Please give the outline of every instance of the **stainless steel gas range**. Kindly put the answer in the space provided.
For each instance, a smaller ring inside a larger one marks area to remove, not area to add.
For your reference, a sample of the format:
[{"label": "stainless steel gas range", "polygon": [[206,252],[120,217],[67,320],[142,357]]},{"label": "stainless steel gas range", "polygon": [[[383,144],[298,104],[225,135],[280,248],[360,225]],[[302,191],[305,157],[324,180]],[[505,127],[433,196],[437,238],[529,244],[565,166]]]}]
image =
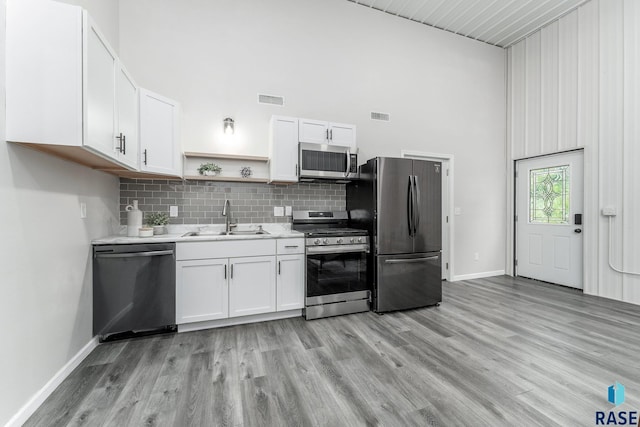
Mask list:
[{"label": "stainless steel gas range", "polygon": [[370,283],[367,270],[367,259],[370,248],[367,230],[348,228],[348,215],[346,211],[293,211],[293,229],[304,232],[306,237],[306,293],[304,315],[307,320],[366,311],[370,310]]}]

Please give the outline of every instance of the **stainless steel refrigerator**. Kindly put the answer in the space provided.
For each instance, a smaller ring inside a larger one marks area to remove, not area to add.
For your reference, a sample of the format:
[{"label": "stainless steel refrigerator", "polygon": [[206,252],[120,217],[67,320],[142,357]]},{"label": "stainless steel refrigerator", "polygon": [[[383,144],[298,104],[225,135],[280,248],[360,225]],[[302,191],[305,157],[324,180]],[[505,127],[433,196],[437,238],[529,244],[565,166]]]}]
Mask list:
[{"label": "stainless steel refrigerator", "polygon": [[372,309],[377,312],[385,312],[434,305],[442,302],[441,261],[442,235],[441,182],[441,162],[394,158],[379,157],[370,160],[360,167],[360,179],[347,184],[347,206],[352,226],[367,229],[371,237],[371,253],[369,263],[372,273]]}]

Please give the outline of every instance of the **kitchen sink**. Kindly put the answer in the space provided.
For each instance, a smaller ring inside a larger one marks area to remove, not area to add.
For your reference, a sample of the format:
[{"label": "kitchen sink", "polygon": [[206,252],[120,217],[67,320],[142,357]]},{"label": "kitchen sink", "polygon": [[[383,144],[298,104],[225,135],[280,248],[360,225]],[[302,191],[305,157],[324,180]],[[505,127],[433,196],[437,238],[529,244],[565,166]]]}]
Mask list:
[{"label": "kitchen sink", "polygon": [[241,230],[239,231],[232,231],[228,233],[223,231],[224,232],[211,232],[207,231],[199,232],[187,232],[180,237],[210,236],[236,235],[265,235],[270,233],[263,230]]}]

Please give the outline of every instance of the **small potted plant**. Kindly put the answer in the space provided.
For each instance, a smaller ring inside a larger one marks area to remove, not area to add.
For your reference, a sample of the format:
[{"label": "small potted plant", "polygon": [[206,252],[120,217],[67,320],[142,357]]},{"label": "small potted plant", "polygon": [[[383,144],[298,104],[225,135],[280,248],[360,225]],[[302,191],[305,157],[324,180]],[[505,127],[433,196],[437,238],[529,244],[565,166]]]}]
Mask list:
[{"label": "small potted plant", "polygon": [[218,165],[214,163],[202,163],[198,169],[198,171],[200,175],[209,176],[216,176],[221,172],[222,168]]},{"label": "small potted plant", "polygon": [[163,212],[156,212],[147,214],[146,219],[147,225],[152,226],[154,235],[159,235],[167,233],[166,226],[169,222],[169,218],[167,214]]}]

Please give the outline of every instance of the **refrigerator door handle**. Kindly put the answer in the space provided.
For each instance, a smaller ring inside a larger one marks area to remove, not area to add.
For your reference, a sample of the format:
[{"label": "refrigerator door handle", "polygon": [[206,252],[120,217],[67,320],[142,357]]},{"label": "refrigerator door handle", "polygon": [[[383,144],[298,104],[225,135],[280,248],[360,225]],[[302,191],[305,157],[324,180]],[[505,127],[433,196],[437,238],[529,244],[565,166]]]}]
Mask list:
[{"label": "refrigerator door handle", "polygon": [[409,176],[408,192],[407,207],[407,216],[409,231],[409,236],[413,236],[413,222],[414,216],[413,197],[414,199],[413,190],[412,178],[413,177]]},{"label": "refrigerator door handle", "polygon": [[414,175],[413,177],[415,202],[414,209],[415,214],[414,225],[414,235],[417,235],[418,230],[420,222],[420,218],[421,214],[420,209],[420,190],[418,182],[418,177]]}]

